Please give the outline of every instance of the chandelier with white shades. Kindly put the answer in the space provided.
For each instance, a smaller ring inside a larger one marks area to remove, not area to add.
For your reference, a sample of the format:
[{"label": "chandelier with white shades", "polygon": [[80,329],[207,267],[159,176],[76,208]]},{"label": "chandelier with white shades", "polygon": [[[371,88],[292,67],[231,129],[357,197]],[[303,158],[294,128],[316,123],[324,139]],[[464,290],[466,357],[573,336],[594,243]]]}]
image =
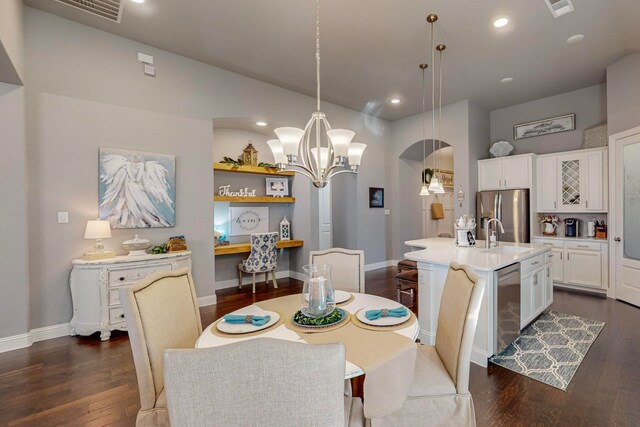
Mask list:
[{"label": "chandelier with white shades", "polygon": [[[319,0],[316,0],[316,54],[317,98],[317,111],[312,114],[304,129],[292,127],[282,127],[274,130],[278,138],[267,142],[273,153],[279,171],[290,170],[307,176],[317,188],[324,188],[333,176],[342,173],[357,173],[366,144],[351,142],[355,135],[353,131],[345,129],[332,129],[326,118],[325,114],[320,111],[320,49]],[[348,158],[348,166],[344,163]]]}]

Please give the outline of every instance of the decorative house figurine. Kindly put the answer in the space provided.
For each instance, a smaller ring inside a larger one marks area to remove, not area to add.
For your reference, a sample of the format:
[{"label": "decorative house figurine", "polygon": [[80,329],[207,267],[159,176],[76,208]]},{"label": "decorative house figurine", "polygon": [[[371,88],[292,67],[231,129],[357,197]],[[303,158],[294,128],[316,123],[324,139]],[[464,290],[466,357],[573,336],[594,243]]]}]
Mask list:
[{"label": "decorative house figurine", "polygon": [[250,140],[248,146],[243,150],[242,157],[242,161],[244,165],[257,166],[258,164],[258,152],[253,146]]},{"label": "decorative house figurine", "polygon": [[282,241],[288,240],[286,241],[291,240],[291,232],[290,223],[286,217],[286,215],[280,223],[280,240],[284,240]]}]

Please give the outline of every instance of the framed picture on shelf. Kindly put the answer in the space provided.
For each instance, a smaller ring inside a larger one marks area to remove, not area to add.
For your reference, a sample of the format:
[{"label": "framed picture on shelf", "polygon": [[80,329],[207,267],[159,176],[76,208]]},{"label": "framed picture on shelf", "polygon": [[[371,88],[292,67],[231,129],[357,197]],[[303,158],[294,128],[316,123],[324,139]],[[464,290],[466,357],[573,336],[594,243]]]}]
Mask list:
[{"label": "framed picture on shelf", "polygon": [[454,171],[448,170],[438,170],[437,173],[443,186],[443,187],[452,188],[454,187],[453,172]]},{"label": "framed picture on shelf", "polygon": [[288,196],[288,178],[266,178],[266,195],[271,196],[279,197],[283,197]]},{"label": "framed picture on shelf", "polygon": [[369,208],[384,208],[384,188],[369,187]]},{"label": "framed picture on shelf", "polygon": [[561,116],[525,123],[519,124],[514,126],[514,138],[515,140],[539,136],[561,132],[575,130],[575,114],[569,114]]},{"label": "framed picture on shelf", "polygon": [[229,210],[230,215],[229,230],[229,236],[242,236],[249,235],[253,233],[264,233],[269,231],[269,207],[230,207]]}]

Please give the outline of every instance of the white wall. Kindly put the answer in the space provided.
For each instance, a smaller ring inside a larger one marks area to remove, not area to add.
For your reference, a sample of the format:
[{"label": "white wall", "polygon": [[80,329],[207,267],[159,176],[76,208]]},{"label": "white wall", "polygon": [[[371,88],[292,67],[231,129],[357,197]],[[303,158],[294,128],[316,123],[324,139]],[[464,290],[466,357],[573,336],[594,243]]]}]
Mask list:
[{"label": "white wall", "polygon": [[[72,260],[90,243],[81,239],[84,223],[97,214],[97,148],[106,146],[172,153],[178,156],[177,228],[142,232],[156,240],[178,233],[185,234],[194,254],[194,274],[199,296],[211,295],[215,291],[213,259],[213,176],[212,169],[214,136],[212,118],[265,118],[270,122],[302,127],[314,109],[314,99],[54,16],[31,8],[25,8],[27,82],[29,198],[30,242],[37,246],[30,252],[32,328],[67,322],[71,316],[71,302],[67,283]],[[386,260],[387,235],[371,231],[385,226],[385,218],[369,212],[365,189],[371,186],[387,187],[387,176],[383,169],[391,134],[389,122],[323,102],[322,108],[334,128],[354,129],[358,140],[368,144],[360,174],[356,177],[358,205],[362,218],[347,218],[358,231],[358,245],[366,251],[367,263]],[[290,259],[294,266],[302,265],[317,242],[308,224],[313,224],[313,190],[305,179],[297,176],[292,187],[297,201],[293,209],[294,236],[305,240],[305,247]],[[136,56],[138,51],[154,55],[158,78],[144,77]],[[55,222],[57,210],[70,210],[70,224],[60,225]],[[116,232],[108,245],[115,248],[132,232]]]},{"label": "white wall", "polygon": [[19,85],[23,83],[24,71],[23,8],[23,4],[22,0],[2,0],[0,3],[0,82],[4,82]]},{"label": "white wall", "polygon": [[636,53],[625,57],[617,62],[607,67],[607,101],[608,131],[610,135],[624,131],[640,125],[640,54]]},{"label": "white wall", "polygon": [[[490,115],[491,129],[490,143],[502,140],[509,141],[514,147],[512,154],[534,153],[541,154],[581,149],[585,129],[603,123],[607,122],[607,91],[612,82],[610,77],[608,84],[597,85],[497,110],[491,111]],[[576,113],[576,130],[513,141],[513,125],[572,113]],[[486,148],[485,158],[489,158],[489,144]]]}]

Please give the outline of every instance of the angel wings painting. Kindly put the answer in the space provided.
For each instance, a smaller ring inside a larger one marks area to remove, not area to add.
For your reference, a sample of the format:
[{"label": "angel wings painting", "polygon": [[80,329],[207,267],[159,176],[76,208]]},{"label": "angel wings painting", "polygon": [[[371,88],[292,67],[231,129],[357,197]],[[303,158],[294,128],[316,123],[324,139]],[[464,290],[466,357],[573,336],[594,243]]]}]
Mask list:
[{"label": "angel wings painting", "polygon": [[137,152],[113,149],[100,149],[99,161],[100,165],[100,218],[109,220],[112,228],[134,228],[171,227],[175,226],[175,157],[167,155]]}]

